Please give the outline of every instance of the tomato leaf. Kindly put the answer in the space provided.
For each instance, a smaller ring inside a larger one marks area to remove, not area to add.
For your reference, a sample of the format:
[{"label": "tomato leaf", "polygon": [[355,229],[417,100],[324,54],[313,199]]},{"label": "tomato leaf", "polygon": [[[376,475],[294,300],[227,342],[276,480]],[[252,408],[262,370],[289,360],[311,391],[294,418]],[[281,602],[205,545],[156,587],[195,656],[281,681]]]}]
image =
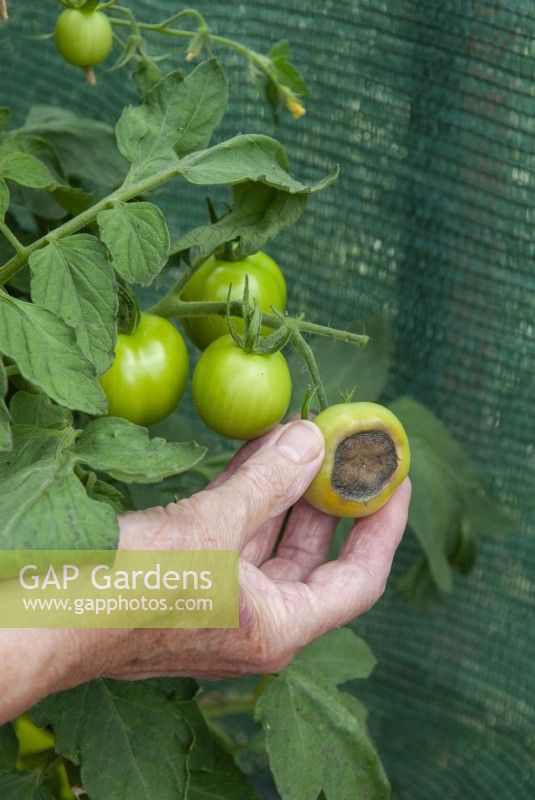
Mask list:
[{"label": "tomato leaf", "polygon": [[109,680],[97,680],[71,690],[52,696],[41,702],[32,712],[32,717],[39,726],[52,725],[56,736],[56,751],[77,763],[81,762],[81,775],[83,784],[92,800],[153,800],[156,786],[158,800],[180,800],[186,796],[187,780],[187,753],[191,744],[190,728],[180,715],[180,706],[173,699],[164,697],[151,682],[124,682]]},{"label": "tomato leaf", "polygon": [[4,179],[0,178],[0,222],[3,222],[9,206],[10,199],[9,190],[6,183]]},{"label": "tomato leaf", "polygon": [[18,755],[18,741],[12,725],[8,723],[0,727],[0,775],[6,774],[14,770]]},{"label": "tomato leaf", "polygon": [[192,153],[182,158],[179,165],[181,175],[190,183],[205,185],[237,184],[246,181],[259,181],[275,188],[292,193],[313,192],[322,190],[335,180],[338,174],[338,168],[334,168],[327,176],[314,184],[306,185],[295,179],[289,173],[289,163],[284,149],[280,143],[270,137],[260,134],[239,135],[208,149]]},{"label": "tomato leaf", "polygon": [[46,164],[30,152],[26,152],[25,145],[18,141],[16,136],[11,136],[0,144],[0,177],[11,180],[24,186],[35,188],[47,188],[55,186],[58,182]]},{"label": "tomato leaf", "polygon": [[32,303],[16,299],[0,291],[0,352],[14,360],[23,377],[42,389],[59,404],[91,414],[105,413],[107,407],[105,396],[98,382],[94,365],[84,355],[76,341],[76,332],[51,312]]},{"label": "tomato leaf", "polygon": [[78,234],[54,241],[30,256],[29,262],[32,275],[31,284],[32,299],[38,305],[51,311],[75,329],[78,344],[84,354],[95,366],[98,373],[103,372],[112,364],[116,333],[117,298],[114,273],[103,244],[94,236],[87,234]]},{"label": "tomato leaf", "polygon": [[52,106],[38,105],[31,108],[21,132],[27,135],[36,135],[45,139],[53,145],[58,155],[64,174],[70,177],[81,178],[103,187],[112,187],[121,183],[127,171],[127,163],[117,149],[113,128],[103,122],[80,116],[73,112]]},{"label": "tomato leaf", "polygon": [[55,800],[42,785],[43,775],[42,770],[34,770],[32,771],[19,771],[6,774],[0,776],[0,797],[4,800]]},{"label": "tomato leaf", "polygon": [[[412,495],[409,513],[409,525],[423,550],[429,574],[436,588],[445,593],[452,590],[452,567],[457,567],[462,571],[468,571],[474,562],[476,538],[482,535],[503,535],[514,529],[515,520],[489,496],[482,477],[463,449],[455,440],[440,420],[428,409],[411,397],[400,397],[389,406],[399,418],[407,431],[411,449],[411,465]],[[423,595],[427,585],[426,572],[418,564],[401,583],[403,589],[414,590],[415,595]]]},{"label": "tomato leaf", "polygon": [[308,88],[302,76],[295,66],[290,62],[290,46],[288,40],[281,40],[274,45],[270,51],[269,56],[278,80],[282,84],[286,86],[297,94],[307,95],[309,92]]},{"label": "tomato leaf", "polygon": [[8,384],[7,377],[2,359],[0,357],[0,451],[9,450],[11,447],[12,442],[11,438],[10,415],[4,400],[7,392]]},{"label": "tomato leaf", "polygon": [[24,468],[4,474],[2,480],[2,491],[6,495],[0,507],[0,546],[4,549],[115,549],[118,539],[118,530],[115,512],[110,505],[90,499],[80,481],[72,472],[69,462],[63,453],[59,463],[52,459],[43,459]]},{"label": "tomato leaf", "polygon": [[126,282],[148,286],[165,265],[169,257],[169,233],[162,213],[156,205],[148,202],[137,202],[133,203],[119,203],[112,208],[101,212],[97,218],[101,236],[111,254],[114,268]]},{"label": "tomato leaf", "polygon": [[116,133],[119,150],[131,162],[131,168],[127,181],[138,180],[177,161],[176,154],[181,155],[206,146],[214,130],[221,120],[228,102],[228,88],[226,78],[217,60],[211,59],[199,65],[186,79],[180,72],[171,72],[146,93],[143,104],[137,107],[127,107],[116,125]]},{"label": "tomato leaf", "polygon": [[369,677],[376,662],[368,646],[348,629],[341,629],[322,637],[307,648],[285,669],[267,685],[256,706],[256,716],[264,728],[268,753],[277,788],[284,800],[315,800],[322,790],[327,800],[355,800],[355,786],[362,797],[385,798],[390,797],[389,786],[376,751],[364,724],[361,707],[356,708],[346,694],[337,690],[336,686],[351,679]]},{"label": "tomato leaf", "polygon": [[306,194],[290,194],[263,184],[248,181],[233,187],[234,201],[230,211],[213,224],[199,227],[180,237],[171,247],[171,253],[175,254],[194,247],[198,248],[199,257],[207,256],[228,242],[238,240],[236,255],[240,257],[257,252],[261,247],[281,230],[294,224],[302,213],[306,205]]},{"label": "tomato leaf", "polygon": [[[191,468],[204,457],[207,450],[194,442],[184,443],[173,443],[157,437],[150,440],[146,429],[122,419],[111,417],[105,417],[90,422],[84,430],[78,441],[76,452],[76,458],[96,471],[105,472],[114,478],[125,482],[152,483],[160,481],[169,476],[178,474]],[[121,444],[120,449],[115,445],[119,440]]]},{"label": "tomato leaf", "polygon": [[225,752],[222,747],[214,743],[215,762],[212,770],[191,770],[187,796],[188,800],[259,800],[259,797],[245,776],[236,764],[232,756]]}]

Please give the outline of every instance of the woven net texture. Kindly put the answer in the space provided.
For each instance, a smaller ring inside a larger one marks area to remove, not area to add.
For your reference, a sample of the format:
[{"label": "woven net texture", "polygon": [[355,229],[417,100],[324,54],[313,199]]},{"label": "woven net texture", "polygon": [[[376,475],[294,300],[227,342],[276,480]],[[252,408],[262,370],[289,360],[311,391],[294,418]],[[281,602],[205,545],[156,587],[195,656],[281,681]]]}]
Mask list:
[{"label": "woven net texture", "polygon": [[[395,347],[388,394],[410,393],[433,409],[490,476],[494,494],[522,520],[513,536],[484,540],[474,571],[456,581],[453,594],[443,602],[418,610],[391,591],[358,625],[380,660],[373,677],[357,688],[370,710],[370,724],[392,783],[395,799],[522,800],[535,797],[535,626],[533,614],[535,551],[533,523],[535,507],[535,272],[535,6],[528,0],[498,2],[467,0],[299,0],[211,3],[201,0],[195,3],[216,33],[232,36],[265,53],[278,38],[291,40],[294,58],[313,89],[307,118],[275,129],[271,114],[245,79],[243,62],[227,51],[220,54],[231,78],[231,106],[218,138],[250,130],[274,134],[285,144],[298,177],[318,178],[338,162],[342,174],[335,188],[313,197],[298,227],[281,235],[270,249],[289,275],[291,307],[306,309],[316,320],[341,326],[366,315],[383,315],[391,321]],[[32,42],[29,35],[51,31],[59,7],[54,2],[11,1],[13,22],[1,32],[0,103],[15,108],[15,122],[22,122],[29,107],[37,103],[57,104],[113,123],[124,103],[138,101],[134,87],[123,71],[103,74],[96,90],[86,87],[78,71],[61,63],[52,42]],[[177,181],[158,198],[168,219],[183,230],[205,221],[203,203],[190,203],[191,189]],[[130,1],[139,18],[153,21],[176,11],[175,2]],[[407,536],[396,560],[395,572],[402,574],[414,560],[417,545]],[[166,41],[155,47],[174,54],[173,63],[183,63],[184,44]]]}]

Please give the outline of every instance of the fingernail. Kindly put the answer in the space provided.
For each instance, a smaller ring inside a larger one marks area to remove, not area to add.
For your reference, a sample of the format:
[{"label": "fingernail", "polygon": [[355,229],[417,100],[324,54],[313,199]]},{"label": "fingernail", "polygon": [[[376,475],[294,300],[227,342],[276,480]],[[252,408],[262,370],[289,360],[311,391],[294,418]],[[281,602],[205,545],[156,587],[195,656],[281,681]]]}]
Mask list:
[{"label": "fingernail", "polygon": [[319,429],[314,423],[303,420],[299,420],[288,424],[283,432],[274,444],[287,458],[298,463],[307,463],[317,458],[323,450],[323,437]]}]

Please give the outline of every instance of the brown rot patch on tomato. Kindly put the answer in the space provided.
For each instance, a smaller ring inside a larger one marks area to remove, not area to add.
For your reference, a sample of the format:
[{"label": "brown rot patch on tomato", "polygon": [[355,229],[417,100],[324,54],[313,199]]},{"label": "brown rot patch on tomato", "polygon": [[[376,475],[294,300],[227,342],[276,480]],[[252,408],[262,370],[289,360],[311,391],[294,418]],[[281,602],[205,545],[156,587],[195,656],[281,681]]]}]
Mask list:
[{"label": "brown rot patch on tomato", "polygon": [[357,433],[346,438],[337,446],[332,474],[332,485],[334,490],[347,500],[366,501],[376,496],[388,485],[398,466],[398,459],[397,452],[393,439],[383,430],[372,430]]}]

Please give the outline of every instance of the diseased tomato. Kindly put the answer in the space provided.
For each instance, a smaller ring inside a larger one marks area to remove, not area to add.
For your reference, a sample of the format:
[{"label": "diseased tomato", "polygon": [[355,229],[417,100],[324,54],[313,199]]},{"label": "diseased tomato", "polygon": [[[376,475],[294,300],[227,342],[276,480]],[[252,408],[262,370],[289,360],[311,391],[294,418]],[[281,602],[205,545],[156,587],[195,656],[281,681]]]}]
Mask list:
[{"label": "diseased tomato", "polygon": [[207,425],[222,436],[246,440],[257,438],[283,419],[289,405],[292,388],[290,373],[285,359],[281,352],[270,355],[261,355],[245,352],[229,334],[213,341],[202,354],[194,370],[192,387],[194,403],[200,416]]},{"label": "diseased tomato", "polygon": [[[251,302],[255,298],[263,311],[270,311],[271,306],[281,311],[285,310],[286,300],[286,285],[284,277],[276,262],[265,253],[261,251],[237,261],[226,261],[212,256],[197,270],[182,291],[181,298],[187,301],[227,301],[228,287],[232,284],[232,300],[242,300],[247,275]],[[185,321],[184,326],[189,337],[199,348],[203,349],[216,339],[228,333],[226,318],[214,315],[205,317],[192,318]],[[232,318],[238,332],[243,332],[243,321],[238,318]]]},{"label": "diseased tomato", "polygon": [[108,400],[108,414],[126,419],[139,425],[148,426],[161,421],[171,414],[183,396],[188,378],[189,359],[184,339],[176,328],[166,319],[144,312],[137,330],[131,334],[119,334],[115,350],[115,358],[113,364],[99,379]]},{"label": "diseased tomato", "polygon": [[322,511],[341,517],[362,517],[370,514],[382,507],[408,474],[410,463],[410,453],[408,439],[402,424],[390,410],[379,404],[367,402],[336,404],[321,412],[314,420],[324,435],[326,448],[323,464],[305,494],[305,498],[315,507]]}]

